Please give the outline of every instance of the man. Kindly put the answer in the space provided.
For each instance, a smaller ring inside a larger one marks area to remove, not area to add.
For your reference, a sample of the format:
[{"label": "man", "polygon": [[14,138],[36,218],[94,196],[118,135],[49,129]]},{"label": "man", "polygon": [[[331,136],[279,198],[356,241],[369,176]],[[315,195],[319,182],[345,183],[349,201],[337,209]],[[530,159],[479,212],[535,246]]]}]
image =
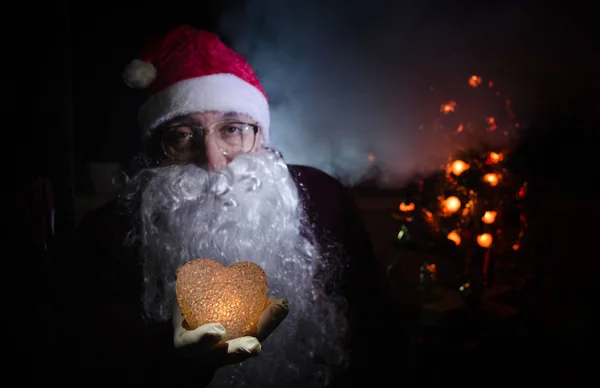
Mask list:
[{"label": "man", "polygon": [[[129,86],[146,89],[148,97],[138,116],[145,133],[147,152],[128,175],[120,197],[87,217],[78,232],[76,280],[68,284],[76,290],[72,308],[78,322],[71,332],[75,353],[83,373],[94,373],[95,379],[119,377],[134,382],[228,386],[324,386],[343,381],[344,371],[368,368],[366,347],[374,346],[381,333],[376,333],[378,308],[377,274],[369,240],[352,197],[339,182],[314,168],[286,165],[280,154],[269,148],[269,104],[258,79],[246,61],[211,33],[182,25],[151,43],[142,60],[133,60],[123,75]],[[223,344],[224,329],[217,321],[189,331],[175,300],[176,270],[188,261],[203,256],[227,265],[240,261],[254,261],[266,271],[271,299],[262,315],[256,336],[235,339]]]}]

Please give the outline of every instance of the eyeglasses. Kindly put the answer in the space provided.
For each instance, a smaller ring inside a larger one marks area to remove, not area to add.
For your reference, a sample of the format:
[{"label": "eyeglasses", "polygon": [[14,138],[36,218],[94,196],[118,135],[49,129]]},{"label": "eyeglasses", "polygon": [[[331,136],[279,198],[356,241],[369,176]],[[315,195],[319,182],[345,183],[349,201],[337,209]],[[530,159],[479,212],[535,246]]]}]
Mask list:
[{"label": "eyeglasses", "polygon": [[177,161],[190,162],[195,161],[205,156],[206,152],[204,139],[206,135],[213,136],[216,144],[222,154],[229,160],[231,160],[240,154],[250,152],[254,147],[259,127],[253,124],[236,121],[224,121],[211,124],[206,130],[202,125],[185,123],[168,126],[162,130],[161,141],[164,154],[170,158]]}]

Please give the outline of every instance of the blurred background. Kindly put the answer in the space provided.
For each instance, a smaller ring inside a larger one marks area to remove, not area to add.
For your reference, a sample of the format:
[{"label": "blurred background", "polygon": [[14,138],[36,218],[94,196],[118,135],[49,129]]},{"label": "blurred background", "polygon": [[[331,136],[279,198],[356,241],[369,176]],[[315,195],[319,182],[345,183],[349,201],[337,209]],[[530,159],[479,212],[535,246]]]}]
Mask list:
[{"label": "blurred background", "polygon": [[140,150],[141,133],[136,124],[137,110],[145,96],[124,86],[120,73],[148,38],[183,23],[220,33],[224,41],[246,57],[261,78],[272,108],[272,141],[289,163],[315,166],[336,177],[352,190],[370,231],[378,260],[397,304],[398,320],[386,323],[386,330],[405,333],[409,345],[401,357],[381,364],[406,367],[398,384],[461,381],[478,372],[491,381],[501,375],[561,382],[568,386],[583,384],[596,338],[592,325],[599,254],[595,242],[599,211],[597,153],[600,105],[600,62],[593,10],[583,2],[499,1],[482,2],[318,0],[211,0],[153,5],[146,2],[121,2],[119,6],[66,2],[38,5],[34,14],[28,9],[19,30],[8,31],[7,59],[11,124],[5,147],[13,143],[18,160],[15,223],[38,271],[52,265],[51,248],[65,245],[82,216],[113,196],[112,175]]}]

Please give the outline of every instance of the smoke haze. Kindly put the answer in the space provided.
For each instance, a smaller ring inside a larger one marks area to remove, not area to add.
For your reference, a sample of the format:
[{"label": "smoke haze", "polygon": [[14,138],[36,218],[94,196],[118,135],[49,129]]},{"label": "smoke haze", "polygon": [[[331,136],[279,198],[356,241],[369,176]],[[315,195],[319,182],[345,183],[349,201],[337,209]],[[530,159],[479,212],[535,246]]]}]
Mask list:
[{"label": "smoke haze", "polygon": [[[228,11],[220,19],[220,33],[232,46],[246,57],[255,69],[269,97],[272,110],[271,139],[273,146],[282,152],[288,163],[310,165],[330,173],[349,185],[359,184],[374,167],[383,173],[377,178],[379,186],[398,186],[415,173],[426,173],[439,167],[460,144],[476,145],[482,140],[502,146],[519,134],[506,112],[505,101],[510,98],[514,112],[526,114],[536,99],[533,91],[543,77],[532,77],[533,72],[539,75],[534,58],[543,54],[533,52],[549,35],[532,37],[523,33],[535,20],[530,19],[535,9],[520,9],[517,1],[504,1],[496,6],[487,4],[484,11],[476,7],[460,11],[455,4],[440,5],[433,1],[403,1],[401,7],[388,0],[348,1],[343,2],[322,0],[286,1],[253,0]],[[477,126],[485,125],[485,117],[495,117],[499,129],[483,138],[479,135],[455,132],[459,125],[468,121]],[[440,105],[451,100],[457,103],[456,111],[446,115],[440,113]],[[468,78],[475,74],[484,80],[478,88],[469,87]],[[517,117],[524,129],[526,117]],[[493,89],[487,84],[491,79],[494,83]]]}]

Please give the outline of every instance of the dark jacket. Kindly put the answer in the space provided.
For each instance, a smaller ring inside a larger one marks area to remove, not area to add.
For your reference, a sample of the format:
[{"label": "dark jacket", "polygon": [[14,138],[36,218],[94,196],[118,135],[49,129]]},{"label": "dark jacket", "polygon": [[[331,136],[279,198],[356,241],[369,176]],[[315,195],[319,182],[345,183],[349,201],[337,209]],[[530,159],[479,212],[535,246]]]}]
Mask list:
[{"label": "dark jacket", "polygon": [[[131,227],[129,216],[119,213],[116,201],[112,201],[86,216],[78,228],[76,250],[70,268],[66,291],[72,303],[71,316],[76,313],[80,328],[70,333],[73,354],[82,374],[94,371],[93,375],[102,378],[119,373],[118,378],[138,382],[143,375],[149,377],[151,382],[165,381],[171,383],[174,375],[183,373],[170,372],[170,366],[181,372],[184,361],[177,358],[172,347],[172,335],[168,324],[151,324],[143,321],[140,304],[141,266],[136,249],[124,247],[124,239]],[[378,303],[384,303],[378,281],[380,277],[368,235],[359,212],[349,191],[334,178],[314,168],[291,165],[290,171],[297,185],[316,236],[327,236],[342,245],[349,258],[343,289],[353,313],[352,333],[353,373],[368,368],[368,325],[377,326]],[[211,370],[202,375],[194,375],[195,386],[211,380]]]}]

